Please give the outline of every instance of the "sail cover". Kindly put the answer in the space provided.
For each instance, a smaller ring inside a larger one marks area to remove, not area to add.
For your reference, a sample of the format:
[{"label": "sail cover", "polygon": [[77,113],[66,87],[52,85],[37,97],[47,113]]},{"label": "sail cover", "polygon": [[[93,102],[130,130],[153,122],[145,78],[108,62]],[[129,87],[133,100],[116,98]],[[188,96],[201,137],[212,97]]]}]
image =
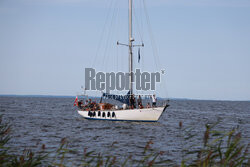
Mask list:
[{"label": "sail cover", "polygon": [[129,103],[130,91],[126,94],[128,95],[118,95],[107,93],[103,93],[103,97],[110,99],[113,99],[118,101],[122,103],[124,103],[128,105],[129,105]]}]

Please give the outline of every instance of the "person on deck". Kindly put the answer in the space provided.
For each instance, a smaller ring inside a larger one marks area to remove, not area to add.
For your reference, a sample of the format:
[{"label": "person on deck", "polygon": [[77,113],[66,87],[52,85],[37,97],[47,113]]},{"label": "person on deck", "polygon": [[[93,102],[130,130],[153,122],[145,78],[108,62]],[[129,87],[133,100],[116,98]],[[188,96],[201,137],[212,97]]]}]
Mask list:
[{"label": "person on deck", "polygon": [[148,104],[147,102],[147,108],[150,108],[151,107],[149,102]]},{"label": "person on deck", "polygon": [[134,95],[131,95],[130,98],[130,108],[133,109],[135,108],[135,101],[136,103]]},{"label": "person on deck", "polygon": [[95,109],[94,108],[94,104],[96,103],[92,102],[88,105],[91,110]]},{"label": "person on deck", "polygon": [[155,97],[155,93],[152,97],[152,107],[156,107],[157,98]]},{"label": "person on deck", "polygon": [[142,109],[140,108],[143,108],[142,104],[142,100],[140,94],[137,100],[138,106],[138,108]]},{"label": "person on deck", "polygon": [[82,109],[82,105],[83,103],[81,99],[79,102],[78,100],[78,106],[81,110]]}]

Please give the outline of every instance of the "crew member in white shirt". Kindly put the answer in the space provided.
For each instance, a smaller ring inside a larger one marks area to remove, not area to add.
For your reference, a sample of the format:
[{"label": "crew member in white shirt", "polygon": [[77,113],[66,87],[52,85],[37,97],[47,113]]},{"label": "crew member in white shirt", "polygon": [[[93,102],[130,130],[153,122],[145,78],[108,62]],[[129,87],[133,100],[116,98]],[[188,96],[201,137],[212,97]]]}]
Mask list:
[{"label": "crew member in white shirt", "polygon": [[156,103],[157,99],[155,96],[155,93],[152,97],[152,107],[156,107]]}]

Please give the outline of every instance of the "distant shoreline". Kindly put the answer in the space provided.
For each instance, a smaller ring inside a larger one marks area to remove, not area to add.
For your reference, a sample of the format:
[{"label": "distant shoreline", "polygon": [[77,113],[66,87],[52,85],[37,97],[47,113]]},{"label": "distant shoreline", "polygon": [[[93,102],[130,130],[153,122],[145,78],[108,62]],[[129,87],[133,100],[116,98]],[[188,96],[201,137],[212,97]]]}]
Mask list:
[{"label": "distant shoreline", "polygon": [[0,97],[38,97],[53,98],[74,98],[77,96],[62,95],[13,95],[9,94],[11,95],[6,95],[0,94]]},{"label": "distant shoreline", "polygon": [[[0,94],[0,97],[26,97],[43,98],[74,98],[77,96],[63,95],[22,95],[6,94]],[[220,100],[216,99],[217,100],[211,99],[200,99],[184,98],[172,98],[174,97],[167,98],[157,97],[160,99],[178,100],[189,101],[189,100],[198,101],[228,101],[245,102],[250,102],[250,100],[222,100],[224,99]],[[101,97],[91,96],[89,97],[92,98],[99,98]]]}]

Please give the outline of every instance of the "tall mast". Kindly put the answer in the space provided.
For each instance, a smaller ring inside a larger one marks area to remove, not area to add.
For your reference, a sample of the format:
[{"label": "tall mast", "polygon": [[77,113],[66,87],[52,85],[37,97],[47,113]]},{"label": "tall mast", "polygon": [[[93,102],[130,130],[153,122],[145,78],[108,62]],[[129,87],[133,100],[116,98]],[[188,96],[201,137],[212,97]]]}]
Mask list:
[{"label": "tall mast", "polygon": [[129,73],[130,75],[129,80],[129,84],[130,94],[133,94],[133,74],[132,76],[133,68],[133,44],[132,44],[134,40],[132,36],[132,2],[133,4],[132,0],[129,0]]}]

